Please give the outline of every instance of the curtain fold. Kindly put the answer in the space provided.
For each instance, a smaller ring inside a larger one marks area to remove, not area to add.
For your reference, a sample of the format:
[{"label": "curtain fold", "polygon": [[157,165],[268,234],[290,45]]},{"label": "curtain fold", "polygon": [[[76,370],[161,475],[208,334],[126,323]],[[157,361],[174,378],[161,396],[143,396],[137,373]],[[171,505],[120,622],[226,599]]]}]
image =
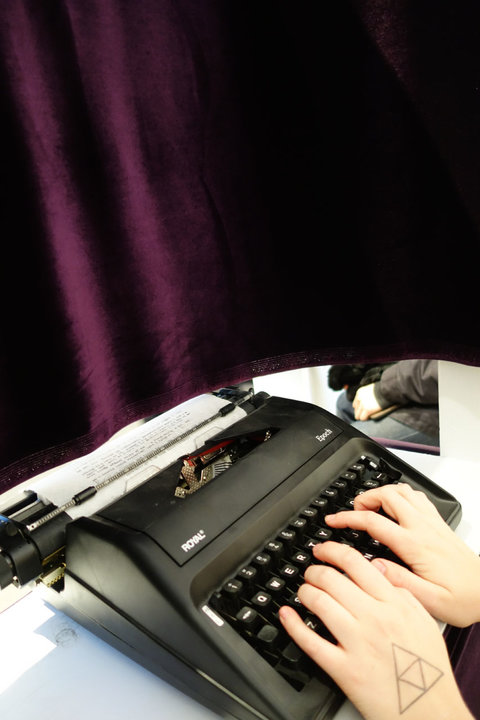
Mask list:
[{"label": "curtain fold", "polygon": [[0,136],[4,181],[2,222],[0,398],[0,490],[94,448],[128,422],[164,410],[202,392],[267,373],[321,364],[433,357],[480,365],[480,344],[473,312],[477,305],[478,198],[480,47],[476,33],[480,12],[473,0],[462,0],[447,9],[425,0],[338,1],[328,8],[319,2],[202,0],[45,0],[14,0],[0,5]]}]

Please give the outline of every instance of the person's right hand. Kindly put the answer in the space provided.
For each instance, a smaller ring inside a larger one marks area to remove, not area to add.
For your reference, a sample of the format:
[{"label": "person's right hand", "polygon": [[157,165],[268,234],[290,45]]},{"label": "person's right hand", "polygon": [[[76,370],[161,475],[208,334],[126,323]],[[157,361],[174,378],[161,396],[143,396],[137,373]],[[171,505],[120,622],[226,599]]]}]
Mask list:
[{"label": "person's right hand", "polygon": [[[376,559],[371,562],[395,585],[408,589],[435,618],[458,627],[464,627],[480,620],[480,559],[449,527],[423,492],[413,490],[409,485],[401,483],[371,490],[356,496],[354,511],[344,511],[324,518],[331,528],[351,528],[365,531],[375,539],[387,546],[409,566],[410,570],[386,559]],[[392,519],[387,518],[377,512],[381,507]]]}]

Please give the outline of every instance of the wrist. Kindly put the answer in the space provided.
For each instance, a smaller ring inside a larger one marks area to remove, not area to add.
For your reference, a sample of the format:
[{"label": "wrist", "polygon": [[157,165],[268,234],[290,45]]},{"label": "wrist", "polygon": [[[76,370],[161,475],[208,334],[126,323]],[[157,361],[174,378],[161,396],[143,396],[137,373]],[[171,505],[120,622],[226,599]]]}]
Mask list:
[{"label": "wrist", "polygon": [[384,409],[392,404],[384,395],[381,390],[380,386],[380,382],[376,381],[373,385],[373,394],[376,401],[380,409]]},{"label": "wrist", "polygon": [[409,709],[408,720],[425,720],[425,718],[434,718],[438,720],[475,720],[474,716],[470,713],[453,676],[441,678],[438,684],[437,692],[427,693],[425,697],[406,708],[406,706],[402,712]]},{"label": "wrist", "polygon": [[466,605],[466,612],[465,621],[463,624],[464,627],[476,623],[480,623],[480,557],[475,554],[476,567],[472,568],[473,571],[470,576],[468,599],[468,603]]}]

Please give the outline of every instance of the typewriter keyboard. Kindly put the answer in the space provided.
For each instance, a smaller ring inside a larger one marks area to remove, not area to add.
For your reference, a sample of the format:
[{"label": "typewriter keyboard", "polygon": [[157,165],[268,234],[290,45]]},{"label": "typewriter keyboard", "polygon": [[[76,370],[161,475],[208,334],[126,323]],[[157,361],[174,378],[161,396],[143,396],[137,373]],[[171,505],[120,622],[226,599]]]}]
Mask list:
[{"label": "typewriter keyboard", "polygon": [[333,642],[335,641],[321,621],[303,607],[296,594],[303,581],[304,570],[310,565],[319,563],[311,552],[316,544],[331,540],[352,545],[369,560],[379,556],[400,562],[391,551],[366,533],[346,528],[333,530],[324,523],[324,515],[352,508],[355,496],[372,488],[399,482],[402,473],[389,467],[385,461],[363,455],[350,465],[293,517],[274,537],[269,537],[233,576],[228,579],[210,597],[209,604],[253,646],[296,690],[301,690],[319,670],[290,639],[283,629],[278,618],[278,611],[281,605],[291,605],[298,611],[306,625]]}]

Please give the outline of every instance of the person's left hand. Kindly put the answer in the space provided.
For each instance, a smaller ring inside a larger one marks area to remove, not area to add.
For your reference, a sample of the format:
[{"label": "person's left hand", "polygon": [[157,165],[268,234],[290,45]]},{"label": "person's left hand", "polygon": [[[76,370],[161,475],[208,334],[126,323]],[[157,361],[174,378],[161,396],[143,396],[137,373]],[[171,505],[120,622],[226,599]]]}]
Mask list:
[{"label": "person's left hand", "polygon": [[338,543],[327,542],[314,548],[315,557],[341,569],[345,574],[327,565],[310,566],[305,573],[305,584],[297,591],[301,603],[319,618],[338,641],[336,646],[309,628],[292,607],[280,608],[280,616],[283,626],[299,647],[330,675],[352,701],[366,720],[383,720],[395,717],[408,710],[408,720],[440,719],[473,720],[462,699],[454,678],[443,638],[436,622],[408,590],[394,586],[355,549]]},{"label": "person's left hand", "polygon": [[374,391],[374,384],[373,383],[359,387],[352,403],[355,415],[355,419],[361,421],[366,421],[373,415],[382,409],[377,400]]}]

